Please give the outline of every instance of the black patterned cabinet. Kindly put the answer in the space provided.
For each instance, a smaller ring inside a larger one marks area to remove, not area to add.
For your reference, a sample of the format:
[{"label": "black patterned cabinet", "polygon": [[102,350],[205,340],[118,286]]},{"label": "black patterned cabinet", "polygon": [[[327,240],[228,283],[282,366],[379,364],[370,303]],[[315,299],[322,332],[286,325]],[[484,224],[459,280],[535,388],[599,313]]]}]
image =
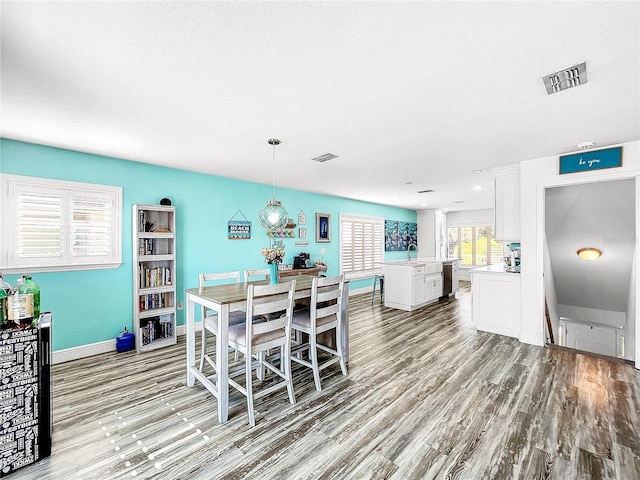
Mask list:
[{"label": "black patterned cabinet", "polygon": [[42,314],[47,320],[38,327],[0,331],[0,476],[3,477],[20,468],[31,464],[51,454],[51,424],[52,418],[50,352],[50,314]]}]

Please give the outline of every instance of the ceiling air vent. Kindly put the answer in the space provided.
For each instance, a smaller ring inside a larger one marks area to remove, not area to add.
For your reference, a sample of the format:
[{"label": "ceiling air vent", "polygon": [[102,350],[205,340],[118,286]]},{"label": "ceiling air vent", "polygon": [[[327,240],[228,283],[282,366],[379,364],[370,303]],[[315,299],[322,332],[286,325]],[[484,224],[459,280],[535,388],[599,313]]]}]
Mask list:
[{"label": "ceiling air vent", "polygon": [[423,190],[416,192],[420,194],[427,193],[431,193],[435,191],[431,189],[426,189],[428,190]]},{"label": "ceiling air vent", "polygon": [[329,153],[327,153],[318,157],[312,158],[312,160],[317,162],[322,163],[333,159],[338,157],[339,156]]},{"label": "ceiling air vent", "polygon": [[542,77],[548,94],[551,94],[587,83],[586,61],[582,63]]}]

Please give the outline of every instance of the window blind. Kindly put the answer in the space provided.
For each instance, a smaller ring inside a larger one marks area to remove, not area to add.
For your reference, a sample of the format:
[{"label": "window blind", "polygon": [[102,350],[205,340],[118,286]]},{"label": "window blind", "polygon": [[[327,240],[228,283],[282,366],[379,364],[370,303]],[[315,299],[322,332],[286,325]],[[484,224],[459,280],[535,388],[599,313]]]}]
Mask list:
[{"label": "window blind", "polygon": [[0,256],[0,268],[7,273],[11,273],[117,267],[121,262],[121,205],[122,189],[118,187],[61,181],[3,174],[0,178],[2,190],[2,232],[0,236],[3,246]]},{"label": "window blind", "polygon": [[61,194],[41,193],[25,189],[18,192],[16,213],[17,219],[17,257],[25,258],[61,257],[63,253],[62,208],[62,198]]},{"label": "window blind", "polygon": [[341,271],[347,279],[362,278],[374,275],[379,268],[384,258],[384,219],[379,217],[358,216],[347,214],[341,214],[340,221],[340,249]]},{"label": "window blind", "polygon": [[109,230],[112,221],[113,205],[109,198],[86,194],[74,195],[72,201],[72,220],[71,224],[72,250],[74,256],[108,256],[111,246],[111,236]]}]

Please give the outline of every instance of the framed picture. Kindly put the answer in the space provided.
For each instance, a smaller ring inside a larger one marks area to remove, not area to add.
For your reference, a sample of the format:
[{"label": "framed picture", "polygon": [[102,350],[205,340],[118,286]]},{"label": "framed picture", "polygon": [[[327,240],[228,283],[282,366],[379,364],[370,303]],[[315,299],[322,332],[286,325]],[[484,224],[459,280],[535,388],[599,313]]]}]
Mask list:
[{"label": "framed picture", "polygon": [[331,233],[330,228],[330,219],[331,215],[324,213],[316,213],[316,243],[328,243],[331,241],[330,236]]},{"label": "framed picture", "polygon": [[299,228],[299,235],[298,235],[300,239],[305,239],[306,237],[306,228]]},{"label": "framed picture", "polygon": [[301,225],[305,225],[306,223],[306,215],[302,209],[298,215],[298,224]]}]

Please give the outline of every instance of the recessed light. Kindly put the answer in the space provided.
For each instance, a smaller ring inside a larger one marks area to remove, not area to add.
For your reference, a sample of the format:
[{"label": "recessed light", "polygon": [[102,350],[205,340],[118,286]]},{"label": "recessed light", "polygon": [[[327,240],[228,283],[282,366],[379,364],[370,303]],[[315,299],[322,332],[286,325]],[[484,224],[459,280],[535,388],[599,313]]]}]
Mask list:
[{"label": "recessed light", "polygon": [[472,187],[472,190],[477,191],[482,190],[483,187],[479,185],[477,185]]},{"label": "recessed light", "polygon": [[577,147],[581,150],[585,150],[594,147],[596,142],[592,141],[587,141],[589,142],[584,142],[577,145]]},{"label": "recessed light", "polygon": [[435,191],[431,189],[427,189],[425,190],[418,191],[416,192],[420,194],[427,193],[432,193]]},{"label": "recessed light", "polygon": [[452,203],[459,204],[464,203],[464,201],[455,201]]},{"label": "recessed light", "polygon": [[409,181],[404,184],[409,185],[410,185],[414,183],[411,181]]},{"label": "recessed light", "polygon": [[475,174],[477,174],[482,173],[482,170],[478,169],[477,169],[472,172]]}]

